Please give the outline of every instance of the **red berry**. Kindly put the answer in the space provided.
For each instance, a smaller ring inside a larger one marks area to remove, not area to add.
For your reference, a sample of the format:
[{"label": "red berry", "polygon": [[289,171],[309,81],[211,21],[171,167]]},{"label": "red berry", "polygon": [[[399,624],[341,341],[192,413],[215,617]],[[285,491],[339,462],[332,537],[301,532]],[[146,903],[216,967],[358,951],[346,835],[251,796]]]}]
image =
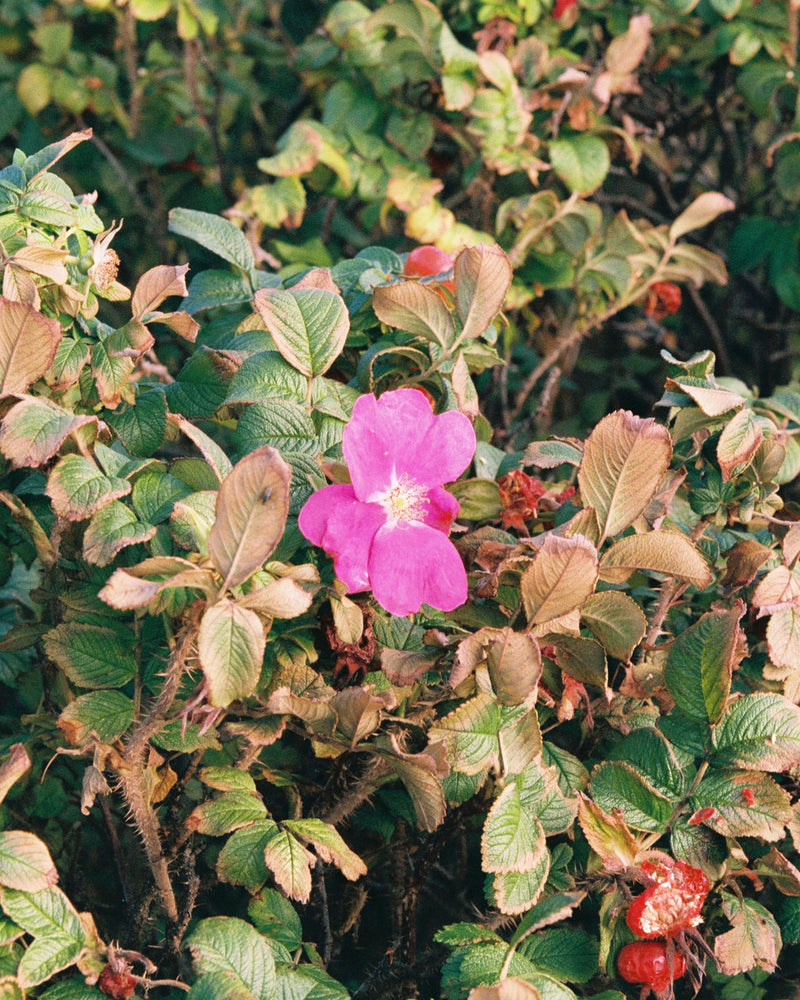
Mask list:
[{"label": "red berry", "polygon": [[686,970],[686,962],[681,952],[673,951],[671,970],[667,950],[667,943],[663,941],[635,941],[622,947],[617,956],[617,969],[620,976],[627,982],[638,984],[644,984],[659,993],[666,990],[674,979],[682,978]]},{"label": "red berry", "polygon": [[682,300],[682,293],[680,287],[671,282],[654,282],[648,289],[643,308],[646,314],[652,316],[656,320],[661,320],[667,315],[675,312],[680,308]]},{"label": "red berry", "polygon": [[[405,264],[403,275],[407,277],[432,277],[452,271],[453,265],[453,259],[449,254],[432,245],[423,245],[417,247],[408,254]],[[444,287],[453,292],[453,281],[449,279],[441,282]]]},{"label": "red berry", "polygon": [[98,988],[101,992],[115,1000],[125,1000],[133,995],[137,981],[129,972],[130,967],[126,961],[118,964],[118,968],[113,968],[111,963],[107,964],[102,970],[97,983]]},{"label": "red berry", "polygon": [[553,9],[553,17],[559,19],[573,7],[577,4],[577,0],[557,0]]},{"label": "red berry", "polygon": [[627,925],[638,937],[651,939],[673,937],[678,933],[700,923],[700,913],[710,887],[710,883],[704,872],[683,861],[669,861],[644,861],[641,867],[643,875],[651,883],[630,905],[626,918]]}]

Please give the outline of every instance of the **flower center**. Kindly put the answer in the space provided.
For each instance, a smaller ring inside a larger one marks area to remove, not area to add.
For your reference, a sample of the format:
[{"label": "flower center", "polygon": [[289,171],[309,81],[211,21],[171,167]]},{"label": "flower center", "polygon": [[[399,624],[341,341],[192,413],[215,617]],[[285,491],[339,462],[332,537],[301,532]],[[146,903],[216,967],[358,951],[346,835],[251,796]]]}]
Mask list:
[{"label": "flower center", "polygon": [[412,523],[418,523],[424,520],[429,502],[427,487],[417,482],[408,475],[404,473],[391,488],[379,500],[387,514],[390,524],[394,525],[401,522]]}]

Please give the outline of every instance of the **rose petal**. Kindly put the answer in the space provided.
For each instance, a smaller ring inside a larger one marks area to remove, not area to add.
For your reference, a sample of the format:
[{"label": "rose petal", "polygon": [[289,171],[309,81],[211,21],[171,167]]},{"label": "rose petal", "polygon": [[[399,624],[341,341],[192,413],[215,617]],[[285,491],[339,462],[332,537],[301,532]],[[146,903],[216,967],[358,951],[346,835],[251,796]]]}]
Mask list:
[{"label": "rose petal", "polygon": [[453,522],[458,515],[461,506],[454,496],[437,485],[429,489],[427,495],[428,503],[424,520],[425,524],[447,534],[450,530]]},{"label": "rose petal", "polygon": [[470,463],[477,442],[469,418],[455,410],[435,416],[426,397],[416,389],[400,389],[384,393],[378,400],[371,394],[360,397],[355,404],[352,417],[344,430],[343,451],[357,496],[363,500],[385,492],[404,475],[424,485],[438,486],[456,479]]},{"label": "rose petal", "polygon": [[419,482],[433,486],[437,486],[456,480],[471,462],[476,448],[476,436],[469,418],[457,411],[448,411],[435,417],[433,422],[420,444],[416,453],[413,468],[409,472]]},{"label": "rose petal", "polygon": [[418,611],[423,603],[447,612],[464,603],[467,597],[467,576],[458,552],[443,532],[424,524],[401,524],[392,527],[384,526],[375,535],[369,560],[369,573],[373,593],[378,602],[390,613],[401,616]]},{"label": "rose petal", "polygon": [[325,487],[312,495],[301,510],[298,520],[299,529],[312,543],[321,547],[333,557],[336,576],[344,582],[350,593],[370,588],[368,565],[370,551],[375,534],[386,521],[385,511],[379,505],[363,503],[357,499],[352,486],[344,484],[333,484]]}]

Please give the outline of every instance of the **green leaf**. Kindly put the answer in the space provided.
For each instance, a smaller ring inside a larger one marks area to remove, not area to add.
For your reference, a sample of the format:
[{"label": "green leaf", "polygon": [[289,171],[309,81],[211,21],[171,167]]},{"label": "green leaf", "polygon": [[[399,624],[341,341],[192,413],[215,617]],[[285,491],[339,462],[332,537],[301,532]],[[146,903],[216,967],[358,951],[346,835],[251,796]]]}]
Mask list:
[{"label": "green leaf", "polygon": [[188,828],[210,836],[221,836],[252,823],[266,818],[266,808],[260,798],[245,792],[229,792],[198,806],[192,811],[187,819]]},{"label": "green leaf", "polygon": [[0,831],[0,884],[12,889],[35,893],[53,886],[58,879],[58,875],[46,845],[37,837],[30,833],[22,831]]},{"label": "green leaf", "polygon": [[523,871],[511,871],[496,873],[492,876],[491,889],[494,899],[494,903],[503,914],[518,914],[526,911],[535,903],[543,891],[550,869],[550,853],[545,849],[535,866],[531,869]]},{"label": "green leaf", "polygon": [[732,702],[712,734],[712,742],[715,749],[715,760],[725,766],[734,766],[763,771],[783,772],[800,765],[800,706],[793,704],[781,695],[772,693],[757,693],[744,696]]},{"label": "green leaf", "polygon": [[571,795],[567,799],[558,784],[558,775],[555,768],[545,766],[539,761],[534,760],[516,779],[523,810],[535,816],[547,835],[566,831],[572,825],[577,809],[577,800]]},{"label": "green leaf", "polygon": [[[536,931],[562,920],[569,918],[572,912],[586,896],[585,892],[562,892],[542,899],[530,910],[524,916],[515,929],[508,944],[515,946]],[[437,934],[436,940],[441,940]]]},{"label": "green leaf", "polygon": [[628,595],[620,591],[605,591],[592,594],[581,604],[581,619],[608,654],[624,662],[629,661],[635,649],[645,634],[646,628],[646,619],[639,605]]},{"label": "green leaf", "polygon": [[606,813],[613,814],[614,809],[620,809],[629,825],[637,829],[655,832],[663,832],[676,804],[658,790],[633,766],[623,761],[603,762],[592,771],[591,790],[593,799]]},{"label": "green leaf", "polygon": [[67,734],[67,738],[73,746],[82,746],[89,742],[94,732],[102,743],[111,744],[127,731],[134,718],[134,705],[130,698],[115,690],[99,690],[80,696],[69,703],[59,717],[57,725]]},{"label": "green leaf", "polygon": [[288,466],[275,449],[264,445],[242,458],[226,477],[218,493],[215,521],[208,536],[208,552],[212,562],[224,579],[223,587],[233,587],[244,581],[258,569],[275,549],[283,533],[289,509],[289,485],[291,474]]},{"label": "green leaf", "polygon": [[302,374],[310,377],[323,374],[332,365],[343,349],[349,329],[349,319],[346,305],[338,293],[327,289],[310,287],[298,287],[287,291],[260,289],[255,293],[254,304],[281,355]]},{"label": "green leaf", "polygon": [[176,380],[165,387],[165,391],[170,410],[189,418],[210,418],[224,402],[228,393],[228,387],[236,368],[231,359],[217,352],[201,347],[194,352],[180,371]]},{"label": "green leaf", "polygon": [[271,819],[265,819],[234,832],[228,839],[219,854],[216,868],[219,878],[225,882],[245,886],[249,892],[255,893],[264,885],[269,875],[264,858],[264,850],[269,839],[274,836],[278,829],[277,825]]},{"label": "green leaf", "polygon": [[285,400],[304,403],[307,391],[307,379],[277,351],[262,351],[247,357],[234,375],[230,385],[226,403],[240,402],[257,403],[267,400]]},{"label": "green leaf", "polygon": [[591,194],[604,182],[610,168],[610,156],[605,142],[597,136],[581,133],[568,138],[553,140],[549,143],[550,162],[554,171],[567,185],[571,191],[583,195]]},{"label": "green leaf", "polygon": [[15,467],[36,467],[44,464],[54,456],[67,437],[86,425],[97,423],[97,418],[89,415],[76,415],[43,397],[26,397],[12,407],[5,416],[0,427],[0,449]]},{"label": "green leaf", "polygon": [[276,882],[290,898],[302,903],[307,903],[311,890],[311,870],[317,859],[287,830],[278,830],[266,843],[264,849],[264,860],[267,866],[272,872]]},{"label": "green leaf", "polygon": [[26,988],[43,981],[76,961],[85,944],[85,934],[77,913],[61,890],[53,887],[34,893],[5,889],[2,894],[3,909],[20,926],[36,938],[22,956],[17,973],[19,984]]},{"label": "green leaf", "polygon": [[529,627],[540,625],[567,614],[578,607],[593,592],[598,576],[598,562],[597,551],[588,539],[578,534],[567,539],[548,533],[536,552],[534,561],[523,573],[520,580],[520,589]]},{"label": "green leaf", "polygon": [[672,447],[668,430],[650,418],[640,418],[627,411],[616,411],[600,420],[586,440],[578,473],[578,481],[584,505],[595,508],[603,539],[619,534],[641,515],[655,495],[672,457]]},{"label": "green leaf", "polygon": [[259,1000],[274,1000],[277,982],[274,958],[267,942],[251,925],[240,919],[231,917],[212,917],[201,920],[187,940],[196,968],[201,975],[211,973],[227,973],[235,975],[252,995]]},{"label": "green leaf", "polygon": [[145,470],[134,482],[131,499],[135,512],[142,521],[151,524],[157,524],[169,518],[177,501],[189,495],[192,490],[180,480],[163,471]]},{"label": "green leaf", "polygon": [[200,780],[206,785],[217,790],[227,792],[256,793],[256,784],[250,773],[239,768],[226,766],[211,766],[200,769]]},{"label": "green leaf", "polygon": [[44,635],[44,647],[48,656],[61,667],[73,683],[80,687],[95,688],[111,688],[120,686],[133,678],[138,671],[134,652],[135,642],[132,634],[125,629],[114,629],[76,622],[61,623]]},{"label": "green leaf", "polygon": [[546,850],[544,831],[535,816],[527,809],[523,810],[518,785],[513,783],[507,786],[493,804],[486,818],[481,839],[482,869],[487,872],[529,871],[537,866]]},{"label": "green leaf", "polygon": [[543,637],[550,644],[555,646],[560,668],[572,678],[582,684],[588,684],[604,689],[608,686],[608,673],[606,656],[603,647],[594,640],[587,637],[558,633],[554,633]]},{"label": "green leaf", "polygon": [[335,980],[322,969],[312,965],[300,965],[289,967],[282,966],[278,970],[278,980],[275,1000],[349,1000],[350,994],[344,986]]},{"label": "green leaf", "polygon": [[706,822],[711,829],[725,837],[757,837],[769,842],[779,841],[783,836],[786,823],[791,821],[793,815],[788,794],[767,774],[758,771],[718,770],[710,770],[696,789],[691,799],[691,807],[693,811],[712,808],[715,814]]},{"label": "green leaf", "polygon": [[309,818],[300,820],[285,820],[283,826],[297,837],[311,843],[322,860],[336,865],[347,879],[354,880],[367,873],[366,865],[347,845],[341,836],[332,825],[319,819]]},{"label": "green leaf", "polygon": [[83,554],[86,561],[96,566],[107,566],[121,550],[132,545],[142,543],[151,539],[156,533],[156,526],[139,521],[133,511],[120,501],[114,501],[94,513],[84,534],[83,543]]},{"label": "green leaf", "polygon": [[654,788],[668,798],[678,798],[683,795],[694,774],[694,761],[691,755],[678,750],[670,743],[659,729],[647,727],[635,729],[605,754],[606,759],[625,761],[634,766]]},{"label": "green leaf", "polygon": [[744,603],[738,599],[730,610],[706,613],[693,625],[679,634],[670,647],[664,671],[665,682],[678,707],[688,718],[701,723],[706,722],[712,725],[718,722],[724,710],[730,689],[733,670],[739,665],[746,651],[739,622],[745,610]]},{"label": "green leaf", "polygon": [[547,930],[527,938],[519,948],[519,952],[539,969],[561,980],[577,983],[586,983],[597,973],[599,956],[599,941],[580,927],[564,926]]},{"label": "green leaf", "polygon": [[254,268],[255,262],[252,250],[244,233],[228,220],[214,214],[182,208],[173,208],[169,214],[169,231],[192,240],[231,264],[246,272]]},{"label": "green leaf", "polygon": [[128,494],[131,490],[130,483],[125,479],[105,476],[90,459],[78,454],[68,454],[60,459],[48,478],[46,492],[53,502],[53,508],[59,516],[69,520],[82,520],[89,517],[97,510],[117,499]]},{"label": "green leaf", "polygon": [[113,429],[128,452],[135,456],[152,456],[161,445],[165,437],[167,425],[167,406],[165,394],[159,390],[150,390],[138,394],[135,404],[105,416],[105,420]]},{"label": "green leaf", "polygon": [[295,951],[303,942],[302,922],[292,903],[278,890],[263,887],[257,895],[251,899],[248,908],[248,915],[260,932],[273,940],[277,941],[290,951]]},{"label": "green leaf", "polygon": [[198,655],[208,689],[208,700],[212,706],[225,708],[233,701],[247,697],[253,693],[260,678],[266,640],[263,623],[255,613],[226,600],[213,605],[206,610],[201,620],[197,636]]},{"label": "green leaf", "polygon": [[491,695],[483,693],[477,695],[434,724],[429,731],[429,742],[433,744],[440,740],[445,742],[452,767],[466,774],[475,774],[497,763],[499,746],[497,737],[502,721],[500,708]]},{"label": "green leaf", "polygon": [[304,406],[298,402],[279,399],[268,400],[250,405],[239,419],[236,431],[236,440],[241,452],[247,453],[268,444],[284,453],[296,451],[306,452],[315,456],[324,450],[319,441],[313,421]]},{"label": "green leaf", "polygon": [[18,208],[19,214],[31,221],[44,225],[58,228],[74,226],[76,222],[76,207],[61,195],[53,191],[45,190],[28,190],[20,200]]},{"label": "green leaf", "polygon": [[535,466],[541,468],[556,468],[560,465],[565,464],[576,466],[580,464],[583,450],[574,444],[563,441],[554,440],[552,441],[534,442],[528,445],[524,453],[523,462],[525,466]]},{"label": "green leaf", "polygon": [[231,971],[219,971],[200,975],[196,980],[186,995],[187,1000],[254,1000],[254,996],[237,974]]}]

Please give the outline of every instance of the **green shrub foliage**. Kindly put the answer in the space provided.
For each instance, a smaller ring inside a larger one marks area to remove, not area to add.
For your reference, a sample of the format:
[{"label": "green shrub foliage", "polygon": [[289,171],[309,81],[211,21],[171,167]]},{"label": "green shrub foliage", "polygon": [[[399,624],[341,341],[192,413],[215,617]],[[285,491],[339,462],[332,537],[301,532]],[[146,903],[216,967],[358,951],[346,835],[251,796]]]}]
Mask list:
[{"label": "green shrub foliage", "polygon": [[[8,4],[0,18],[3,129],[21,145],[0,171],[0,457],[0,685],[0,997],[64,1000],[141,995],[200,998],[557,1000],[630,995],[786,998],[799,976],[800,530],[790,489],[800,473],[800,391],[790,372],[731,377],[745,313],[767,325],[796,311],[796,179],[792,169],[797,9],[774,1],[629,4],[459,3],[210,4],[198,0]],[[459,609],[394,616],[335,578],[332,559],[298,530],[298,513],[315,490],[349,480],[341,440],[358,397],[417,387],[438,413],[457,409],[472,421],[478,441],[471,467],[449,489],[461,506],[451,537],[468,571],[469,597]],[[638,359],[664,383],[653,418],[610,403]],[[619,335],[631,357],[578,411],[557,402],[586,376],[596,382],[605,336]],[[406,270],[413,244],[434,244],[452,260],[452,274]],[[699,316],[686,340],[674,323],[683,286]],[[707,285],[733,305],[726,329],[706,303]],[[105,218],[108,203],[117,215],[148,214],[148,231]]]}]

